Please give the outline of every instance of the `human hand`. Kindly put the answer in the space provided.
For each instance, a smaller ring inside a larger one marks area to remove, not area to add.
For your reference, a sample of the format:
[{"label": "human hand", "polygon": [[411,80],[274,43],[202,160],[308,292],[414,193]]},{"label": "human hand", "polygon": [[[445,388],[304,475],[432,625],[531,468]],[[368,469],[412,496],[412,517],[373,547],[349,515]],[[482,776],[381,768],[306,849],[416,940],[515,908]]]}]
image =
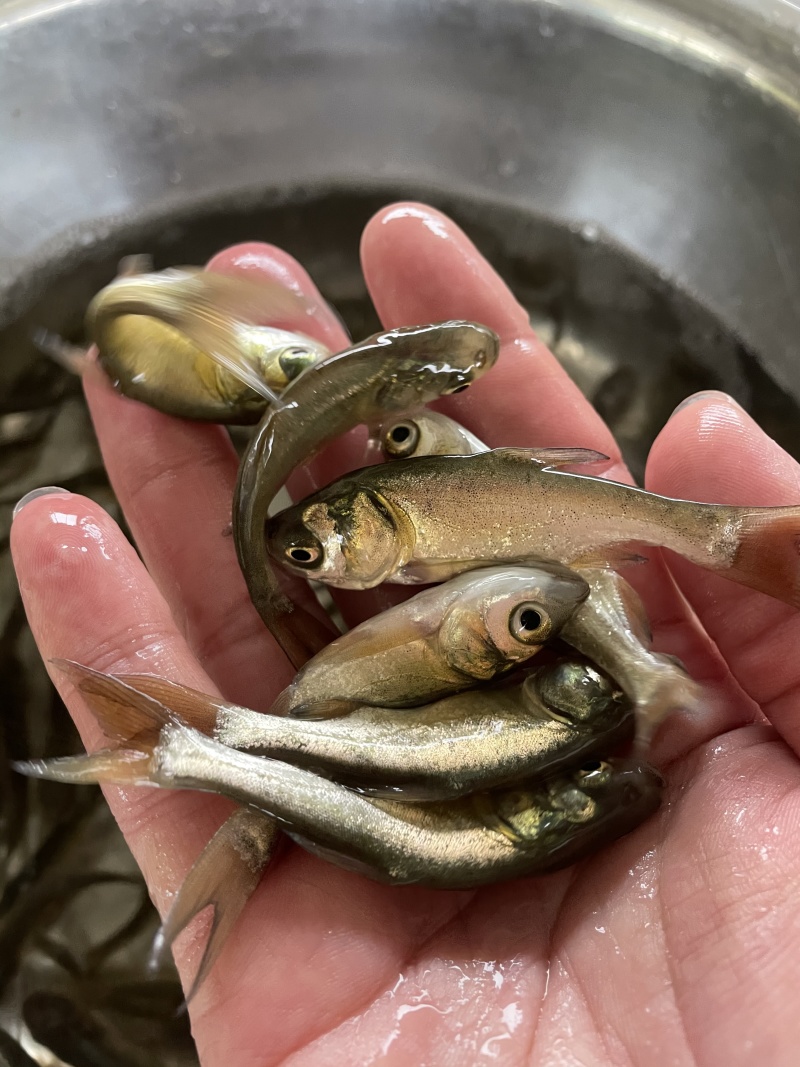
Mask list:
[{"label": "human hand", "polygon": [[[468,893],[386,888],[321,862],[294,846],[269,870],[191,1008],[193,1030],[204,1067],[282,1064],[562,1064],[795,1064],[794,961],[800,942],[800,906],[795,901],[800,849],[792,840],[798,809],[800,727],[793,714],[800,671],[793,647],[800,637],[800,620],[790,608],[670,557],[670,565],[696,616],[682,598],[658,552],[636,581],[646,600],[659,650],[674,653],[718,695],[705,720],[668,725],[654,755],[669,779],[664,810],[635,833],[569,871]],[[85,374],[86,392],[111,479],[144,560],[144,565],[107,514],[86,498],[59,492],[27,502],[13,522],[12,548],[26,609],[45,662],[61,656],[112,673],[154,673],[265,711],[292,673],[249,601],[230,538],[224,538],[238,462],[224,430],[179,421],[116,395],[96,365]],[[422,205],[393,205],[371,221],[362,241],[363,272],[386,327],[456,318],[474,319],[496,329],[504,343],[499,365],[465,394],[440,405],[491,446],[581,446],[606,452],[616,460],[607,477],[628,478],[608,430],[529,327],[527,315],[475,249],[448,219]],[[677,411],[652,447],[646,486],[660,493],[725,503],[786,505],[800,500],[800,469],[728,397],[707,393]],[[165,911],[193,860],[232,807],[206,794],[107,789],[109,800],[159,907]],[[293,326],[340,350],[348,341],[300,265],[271,246],[251,245],[229,250],[212,260],[213,269],[262,273],[286,282],[314,302],[315,314]],[[102,734],[68,679],[53,675],[89,749],[102,745]],[[176,959],[185,981],[194,973],[204,937],[202,921],[177,943]],[[316,481],[328,481],[341,452],[316,462]]]}]

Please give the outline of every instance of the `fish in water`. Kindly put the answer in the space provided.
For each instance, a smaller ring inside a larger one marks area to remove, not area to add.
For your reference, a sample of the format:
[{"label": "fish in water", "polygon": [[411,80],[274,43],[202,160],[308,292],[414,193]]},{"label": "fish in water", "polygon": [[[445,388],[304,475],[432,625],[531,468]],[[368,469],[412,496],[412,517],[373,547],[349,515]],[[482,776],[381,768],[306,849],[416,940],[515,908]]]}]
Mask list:
[{"label": "fish in water", "polygon": [[[176,719],[229,747],[288,762],[320,773],[366,794],[413,801],[447,799],[546,774],[593,756],[609,753],[632,737],[632,709],[617,687],[587,663],[563,661],[528,673],[523,681],[501,687],[459,693],[429,705],[391,714],[385,708],[363,707],[340,719],[311,722],[261,714],[152,676],[111,677],[74,664],[66,667],[104,729],[116,740],[137,746],[157,741],[150,726],[167,709]],[[120,735],[117,724],[123,716],[124,728]]]},{"label": "fish in water", "polygon": [[454,420],[438,412],[426,410],[410,417],[388,420],[379,427],[374,439],[386,459],[396,459],[432,455],[469,455],[488,450],[486,446],[473,434]]},{"label": "fish in water", "polygon": [[238,557],[253,603],[295,667],[299,667],[328,642],[331,633],[308,612],[297,607],[282,591],[267,552],[264,533],[270,505],[294,469],[310,460],[325,444],[358,425],[376,426],[390,415],[416,409],[439,396],[460,391],[489,371],[499,355],[499,339],[493,331],[479,324],[455,321],[424,326],[412,326],[383,332],[306,370],[285,389],[280,406],[271,406],[260,423],[243,458],[234,497],[233,530]]},{"label": "fish in water", "polygon": [[621,558],[621,550],[633,542],[668,547],[697,564],[795,606],[800,606],[800,507],[733,507],[667,498],[603,478],[567,472],[558,468],[604,461],[608,458],[589,450],[501,448],[470,456],[418,457],[360,469],[271,518],[266,532],[271,556],[292,572],[342,588],[368,589],[386,581],[413,585],[442,581],[473,567],[532,559],[551,559],[579,567]]},{"label": "fish in water", "polygon": [[175,416],[222,423],[252,423],[261,418],[268,403],[305,369],[330,355],[328,348],[308,337],[269,326],[253,325],[253,320],[292,315],[303,309],[302,299],[275,282],[222,275],[197,269],[172,270],[119,277],[95,296],[87,312],[87,332],[97,346],[100,363],[121,393]]},{"label": "fish in water", "polygon": [[301,846],[339,866],[394,885],[416,885],[445,889],[472,888],[526,875],[541,874],[571,865],[634,829],[659,808],[663,783],[656,771],[640,761],[596,761],[556,775],[450,801],[410,804],[388,799],[369,798],[307,770],[279,761],[234,750],[166,717],[155,739],[147,730],[138,735],[144,751],[116,749],[90,755],[14,764],[17,770],[28,775],[72,783],[103,782],[201,790],[225,795],[278,820],[283,830]]}]

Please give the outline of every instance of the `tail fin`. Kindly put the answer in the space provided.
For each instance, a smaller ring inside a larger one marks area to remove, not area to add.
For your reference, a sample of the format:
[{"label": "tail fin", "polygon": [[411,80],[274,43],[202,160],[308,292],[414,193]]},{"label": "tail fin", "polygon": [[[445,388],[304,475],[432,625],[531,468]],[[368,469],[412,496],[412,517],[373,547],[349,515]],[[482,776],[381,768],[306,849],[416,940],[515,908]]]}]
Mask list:
[{"label": "tail fin", "polygon": [[86,698],[90,708],[108,737],[131,747],[152,750],[164,725],[171,719],[166,707],[147,696],[142,695],[116,678],[72,661],[57,659],[52,662],[71,679],[78,689]]},{"label": "tail fin", "polygon": [[727,569],[720,568],[720,573],[742,584],[766,594],[800,609],[800,507],[776,508],[743,509],[740,531],[740,542],[732,565]]},{"label": "tail fin", "polygon": [[149,966],[154,969],[178,936],[196,916],[209,906],[213,907],[213,919],[207,942],[187,997],[187,1003],[191,1001],[215,962],[229,934],[256,888],[263,872],[275,851],[280,835],[277,824],[266,815],[243,807],[230,816],[208,843],[188,873],[154,942]]},{"label": "tail fin", "polygon": [[104,783],[124,785],[152,785],[150,778],[152,752],[146,752],[123,749],[101,750],[91,755],[81,755],[49,759],[12,762],[13,769],[24,775],[70,784],[97,784]]},{"label": "tail fin", "polygon": [[119,675],[116,680],[138,696],[150,701],[154,701],[168,710],[184,724],[207,736],[213,737],[219,712],[228,706],[224,701],[186,686],[150,675]]},{"label": "tail fin", "polygon": [[702,686],[689,676],[682,664],[673,657],[665,654],[652,654],[652,659],[661,663],[650,675],[650,684],[646,693],[639,690],[635,709],[636,715],[635,752],[644,759],[649,750],[655,734],[662,722],[675,712],[688,712],[693,718],[702,716],[707,708],[709,695]]},{"label": "tail fin", "polygon": [[134,747],[145,742],[154,744],[163,725],[172,718],[209,736],[213,736],[219,710],[225,705],[219,700],[190,688],[150,675],[128,675],[115,677],[68,660],[53,660],[54,664],[68,676],[85,697],[90,708],[108,737]]}]

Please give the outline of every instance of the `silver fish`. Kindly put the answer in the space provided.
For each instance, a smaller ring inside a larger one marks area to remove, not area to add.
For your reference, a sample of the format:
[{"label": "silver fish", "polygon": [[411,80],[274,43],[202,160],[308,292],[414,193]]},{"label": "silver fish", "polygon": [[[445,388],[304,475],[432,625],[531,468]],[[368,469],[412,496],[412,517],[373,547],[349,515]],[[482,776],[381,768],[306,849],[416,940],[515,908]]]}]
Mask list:
[{"label": "silver fish", "polygon": [[578,566],[617,556],[631,541],[668,547],[703,567],[800,608],[800,507],[754,508],[706,504],[668,498],[605,479],[569,473],[556,468],[606,460],[601,454],[579,449],[532,449],[504,448],[470,456],[419,457],[366,468],[346,476],[270,519],[267,529],[269,552],[289,570],[343,588],[371,588],[386,580],[411,585],[441,581],[480,565],[547,558]]},{"label": "silver fish", "polygon": [[233,750],[184,726],[168,722],[162,726],[155,745],[143,752],[123,750],[14,765],[21,773],[66,782],[110,782],[207,791],[222,794],[273,817],[299,845],[337,865],[382,882],[447,889],[472,888],[512,878],[544,873],[568,866],[631,831],[659,808],[662,780],[654,770],[637,761],[593,761],[582,768],[508,788],[446,802],[411,804],[368,798],[306,770],[278,761]]},{"label": "silver fish", "polygon": [[568,764],[573,766],[592,755],[606,754],[632,735],[632,710],[616,687],[587,663],[557,663],[529,673],[522,682],[488,690],[469,690],[428,705],[391,714],[385,708],[363,707],[342,718],[317,722],[299,721],[260,713],[225,702],[180,685],[147,675],[116,678],[72,664],[68,671],[104,729],[112,734],[123,707],[125,732],[113,738],[134,747],[157,740],[147,724],[158,721],[166,708],[177,720],[228,746],[306,767],[367,794],[409,800],[446,799],[549,773]]}]

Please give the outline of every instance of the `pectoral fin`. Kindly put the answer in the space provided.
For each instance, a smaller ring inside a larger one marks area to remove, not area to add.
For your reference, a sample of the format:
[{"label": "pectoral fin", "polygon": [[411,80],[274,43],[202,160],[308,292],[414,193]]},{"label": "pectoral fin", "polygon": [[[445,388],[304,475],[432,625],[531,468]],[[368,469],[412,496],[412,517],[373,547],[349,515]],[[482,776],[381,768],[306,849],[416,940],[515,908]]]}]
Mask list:
[{"label": "pectoral fin", "polygon": [[312,702],[296,706],[286,713],[288,718],[310,721],[325,720],[345,716],[364,706],[363,701],[330,699]]},{"label": "pectoral fin", "polygon": [[613,462],[609,456],[596,450],[580,448],[562,448],[530,449],[507,447],[492,450],[496,453],[501,453],[510,458],[517,458],[524,461],[535,463],[547,469],[557,469],[562,467],[604,464],[609,465]]},{"label": "pectoral fin", "polygon": [[570,567],[579,571],[592,568],[616,570],[628,566],[641,564],[648,561],[648,557],[618,545],[610,545],[586,552],[579,557],[569,561]]}]

